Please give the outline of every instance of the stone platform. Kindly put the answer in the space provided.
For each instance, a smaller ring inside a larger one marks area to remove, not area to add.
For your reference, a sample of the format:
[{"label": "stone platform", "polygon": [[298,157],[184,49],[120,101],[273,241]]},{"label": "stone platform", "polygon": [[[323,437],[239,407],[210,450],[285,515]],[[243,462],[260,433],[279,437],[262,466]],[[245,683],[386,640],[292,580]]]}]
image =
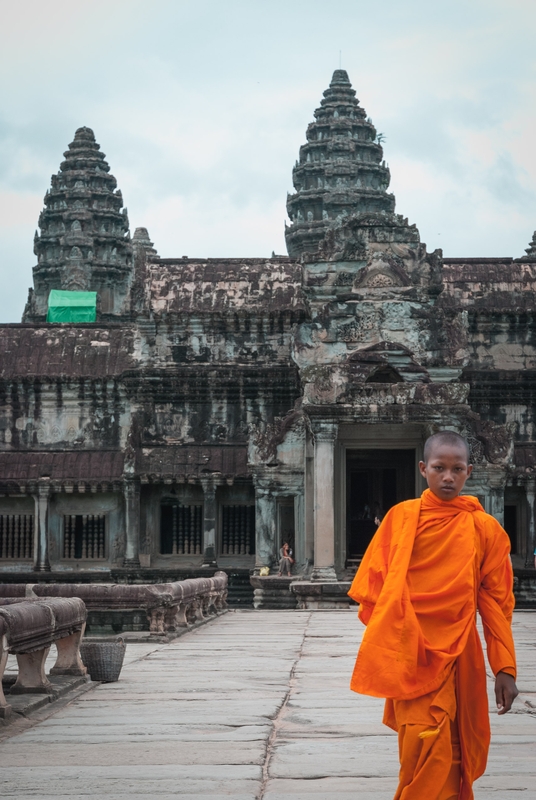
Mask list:
[{"label": "stone platform", "polygon": [[[29,728],[31,720],[18,721],[0,733],[0,791],[8,800],[101,800],[171,800],[177,798],[204,800],[356,800],[392,800],[397,782],[397,737],[381,724],[383,701],[352,694],[349,681],[362,629],[353,610],[336,612],[280,611],[233,611],[167,645],[129,644],[121,677],[118,683],[98,685],[58,712]],[[475,800],[536,800],[536,664],[534,658],[536,613],[516,611],[514,625],[519,660],[521,693],[511,714],[499,718],[491,708],[493,739],[487,773],[475,786]]]}]

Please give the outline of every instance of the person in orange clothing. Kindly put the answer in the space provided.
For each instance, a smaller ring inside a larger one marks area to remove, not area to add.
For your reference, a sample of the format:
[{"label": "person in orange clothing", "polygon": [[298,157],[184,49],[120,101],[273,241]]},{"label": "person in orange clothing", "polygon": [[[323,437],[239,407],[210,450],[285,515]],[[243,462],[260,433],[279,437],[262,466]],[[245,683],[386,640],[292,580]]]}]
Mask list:
[{"label": "person in orange clothing", "polygon": [[419,468],[429,487],[420,498],[395,505],[385,516],[365,554],[348,594],[359,604],[359,618],[367,626],[352,675],[351,688],[358,693],[386,698],[383,722],[398,732],[400,765],[399,783],[394,800],[472,800],[472,783],[485,772],[490,737],[484,656],[476,625],[476,610],[482,619],[488,660],[495,677],[495,693],[499,715],[509,711],[518,692],[515,682],[516,664],[511,624],[514,601],[509,538],[497,521],[486,513],[476,497],[459,495],[472,471],[467,441],[454,432],[442,431],[427,439]]}]

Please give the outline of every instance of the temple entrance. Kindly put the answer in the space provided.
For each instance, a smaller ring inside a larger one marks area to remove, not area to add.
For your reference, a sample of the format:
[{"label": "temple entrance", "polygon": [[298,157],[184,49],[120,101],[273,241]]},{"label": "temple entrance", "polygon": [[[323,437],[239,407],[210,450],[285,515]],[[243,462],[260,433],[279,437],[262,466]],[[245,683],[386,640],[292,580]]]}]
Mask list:
[{"label": "temple entrance", "polygon": [[346,466],[347,486],[347,562],[355,562],[363,555],[385,513],[396,503],[415,497],[415,449],[405,449],[403,450],[348,450]]}]

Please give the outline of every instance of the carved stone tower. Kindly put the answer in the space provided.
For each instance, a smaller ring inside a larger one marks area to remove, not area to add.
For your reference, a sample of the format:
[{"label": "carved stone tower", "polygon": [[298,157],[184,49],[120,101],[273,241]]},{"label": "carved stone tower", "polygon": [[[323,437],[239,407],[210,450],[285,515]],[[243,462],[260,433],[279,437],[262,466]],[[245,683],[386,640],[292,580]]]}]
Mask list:
[{"label": "carved stone tower", "polygon": [[536,261],[536,232],[535,230],[531,242],[529,243],[529,247],[525,249],[526,256],[521,257],[520,261]]},{"label": "carved stone tower", "polygon": [[382,160],[383,152],[380,142],[381,137],[357,100],[346,71],[336,70],[319,108],[314,113],[316,121],[309,125],[307,131],[307,143],[301,147],[299,159],[293,171],[293,183],[297,193],[287,197],[287,211],[292,224],[286,228],[286,240],[289,256],[298,257],[306,252],[315,253],[330,224],[349,215],[365,212],[394,212],[395,198],[386,192],[390,181],[389,169]]},{"label": "carved stone tower", "polygon": [[90,128],[82,127],[77,130],[58,173],[52,176],[50,189],[44,199],[45,207],[39,217],[40,236],[36,231],[33,249],[39,261],[33,270],[34,282],[23,317],[24,321],[41,321],[46,317],[48,296],[51,289],[74,291],[96,291],[98,295],[97,306],[99,317],[122,316],[128,312],[128,296],[133,274],[133,263],[127,212],[116,182]]}]

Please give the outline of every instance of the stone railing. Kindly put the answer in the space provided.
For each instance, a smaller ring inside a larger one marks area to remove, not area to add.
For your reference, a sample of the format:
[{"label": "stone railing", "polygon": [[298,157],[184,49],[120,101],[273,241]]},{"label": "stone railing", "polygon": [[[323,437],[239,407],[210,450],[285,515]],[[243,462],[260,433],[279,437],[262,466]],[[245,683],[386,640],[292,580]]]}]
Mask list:
[{"label": "stone railing", "polygon": [[115,631],[128,630],[121,622],[125,617],[125,612],[140,612],[148,618],[150,634],[154,636],[172,635],[221,613],[226,609],[228,578],[226,573],[218,572],[211,578],[198,578],[162,584],[68,584],[64,583],[36,584],[0,584],[0,598],[17,596],[21,598],[27,595],[68,598],[82,598],[87,608],[89,619],[97,615],[109,618],[116,615]]},{"label": "stone railing", "polygon": [[[64,599],[47,597],[42,599],[0,598],[0,681],[3,677],[9,653],[15,654],[18,662],[18,673],[16,681],[10,689],[10,694],[37,693],[51,693],[55,690],[45,674],[45,661],[52,643],[57,647],[57,659],[50,675],[86,675],[86,669],[80,658],[79,645],[85,629],[87,612],[83,601],[77,598]],[[0,718],[8,718],[11,713],[11,706],[7,703],[0,682]]]}]

